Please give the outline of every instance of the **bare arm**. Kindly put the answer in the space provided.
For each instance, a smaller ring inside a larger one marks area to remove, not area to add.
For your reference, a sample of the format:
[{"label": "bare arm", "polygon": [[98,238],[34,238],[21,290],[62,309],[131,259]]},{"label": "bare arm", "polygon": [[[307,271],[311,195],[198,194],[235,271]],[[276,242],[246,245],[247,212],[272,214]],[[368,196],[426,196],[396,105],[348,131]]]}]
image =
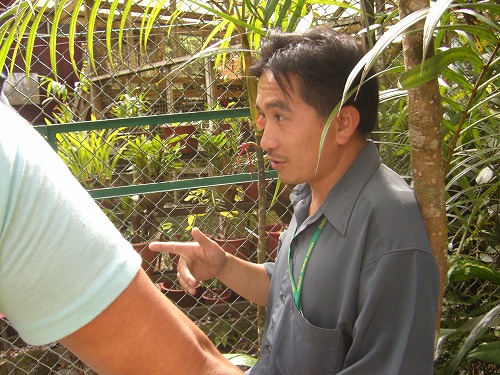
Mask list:
[{"label": "bare arm", "polygon": [[66,347],[92,368],[101,374],[180,374],[184,375],[217,374],[239,374],[243,373],[223,357],[204,334],[177,308],[158,290],[141,269],[129,286],[111,305],[92,321],[74,333],[60,340],[60,343]]},{"label": "bare arm", "polygon": [[266,306],[270,285],[270,280],[264,266],[245,261],[225,252],[218,244],[209,238],[197,228],[193,228],[192,235],[196,242],[188,242],[184,243],[174,242],[163,243],[159,242],[150,244],[150,249],[155,251],[172,253],[181,255],[178,266],[178,279],[183,288],[191,294],[195,294],[195,288],[199,282],[216,277],[227,286],[243,297],[261,306]]},{"label": "bare arm", "polygon": [[263,265],[253,263],[245,261],[226,252],[226,261],[223,267],[217,276],[221,282],[246,299],[261,306],[266,306],[270,285],[270,280],[266,270]]}]

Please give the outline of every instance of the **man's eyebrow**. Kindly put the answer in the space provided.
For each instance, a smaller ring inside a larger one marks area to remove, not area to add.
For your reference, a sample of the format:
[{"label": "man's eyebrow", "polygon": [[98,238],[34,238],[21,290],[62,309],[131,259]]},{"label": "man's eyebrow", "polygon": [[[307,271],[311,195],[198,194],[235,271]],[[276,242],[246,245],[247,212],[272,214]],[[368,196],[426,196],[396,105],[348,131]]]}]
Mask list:
[{"label": "man's eyebrow", "polygon": [[[284,102],[280,100],[274,100],[276,101],[271,101],[264,103],[264,107],[267,109],[276,108],[280,109],[284,111],[291,112],[291,108]],[[256,103],[256,107],[259,111],[261,109]]]}]

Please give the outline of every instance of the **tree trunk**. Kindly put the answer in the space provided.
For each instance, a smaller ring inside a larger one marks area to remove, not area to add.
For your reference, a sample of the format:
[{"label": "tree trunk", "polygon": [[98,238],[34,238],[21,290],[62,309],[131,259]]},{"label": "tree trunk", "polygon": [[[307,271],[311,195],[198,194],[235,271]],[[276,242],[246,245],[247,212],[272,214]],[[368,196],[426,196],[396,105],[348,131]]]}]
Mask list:
[{"label": "tree trunk", "polygon": [[[437,326],[439,332],[441,310],[444,292],[444,283],[447,270],[447,229],[445,199],[445,184],[444,163],[442,145],[442,116],[443,112],[437,79],[413,89],[408,90],[408,117],[413,175],[414,190],[424,218],[431,246],[438,263],[441,279],[439,310]],[[419,32],[405,35],[403,39],[403,51],[406,71],[422,62],[423,46],[423,34]],[[429,0],[399,0],[401,19],[415,11],[429,6]],[[421,30],[424,22],[415,26]],[[432,52],[432,48],[430,48],[427,58]]]}]

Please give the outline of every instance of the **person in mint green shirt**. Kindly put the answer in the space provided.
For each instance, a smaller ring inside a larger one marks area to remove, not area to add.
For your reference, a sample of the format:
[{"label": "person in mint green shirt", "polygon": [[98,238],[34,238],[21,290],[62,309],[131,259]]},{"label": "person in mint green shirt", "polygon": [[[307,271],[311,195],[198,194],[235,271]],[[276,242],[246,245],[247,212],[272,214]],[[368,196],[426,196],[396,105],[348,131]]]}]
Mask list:
[{"label": "person in mint green shirt", "polygon": [[140,267],[141,259],[76,180],[62,161],[41,136],[10,107],[0,103],[0,313],[5,316],[26,342],[37,345],[58,341],[96,371],[103,374],[237,374],[242,372],[224,358],[202,332],[158,290]]}]

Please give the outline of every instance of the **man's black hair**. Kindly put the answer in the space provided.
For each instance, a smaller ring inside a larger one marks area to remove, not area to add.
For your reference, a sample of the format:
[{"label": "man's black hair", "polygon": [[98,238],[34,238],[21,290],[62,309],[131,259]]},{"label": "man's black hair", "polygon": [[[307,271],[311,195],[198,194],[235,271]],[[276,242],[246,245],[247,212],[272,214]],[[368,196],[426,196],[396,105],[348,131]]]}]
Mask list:
[{"label": "man's black hair", "polygon": [[[290,87],[290,76],[295,75],[300,79],[299,94],[305,102],[313,107],[322,118],[326,119],[341,99],[345,84],[350,73],[365,53],[364,49],[359,41],[351,36],[340,34],[325,26],[313,28],[303,33],[286,33],[273,30],[261,44],[261,56],[250,69],[252,75],[260,77],[265,70],[271,71],[281,88],[286,94]],[[378,112],[378,83],[376,78],[367,79],[374,74],[370,71],[358,94],[350,97],[344,105],[353,105],[358,109],[360,116],[358,131],[366,136],[376,127]],[[359,74],[352,87],[359,85],[360,77]]]}]

